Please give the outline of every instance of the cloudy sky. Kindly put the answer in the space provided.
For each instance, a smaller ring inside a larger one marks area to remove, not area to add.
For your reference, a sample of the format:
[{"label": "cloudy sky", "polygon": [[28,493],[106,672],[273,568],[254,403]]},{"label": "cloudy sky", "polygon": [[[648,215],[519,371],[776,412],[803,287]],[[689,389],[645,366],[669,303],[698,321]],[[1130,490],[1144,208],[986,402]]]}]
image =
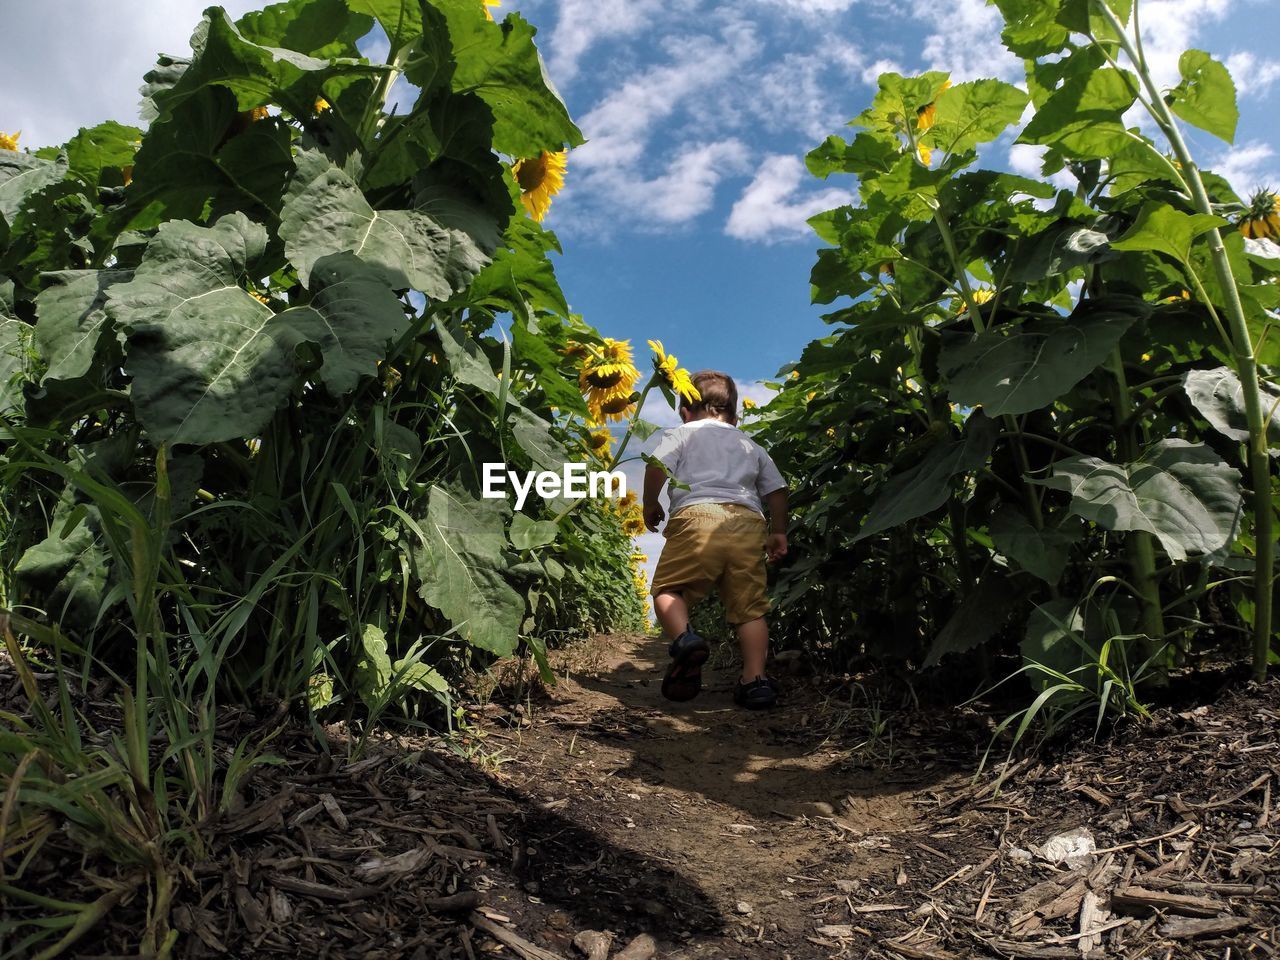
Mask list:
[{"label": "cloudy sky", "polygon": [[[984,0],[750,0],[725,5],[699,0],[507,0],[497,14],[517,9],[536,25],[548,70],[590,142],[570,155],[567,190],[555,201],[547,224],[560,234],[566,253],[557,266],[570,303],[605,334],[632,340],[643,363],[646,338],[660,338],[685,366],[727,368],[750,393],[826,329],[808,298],[808,275],[817,243],[804,219],[849,198],[851,183],[814,181],[803,168],[804,154],[868,104],[880,71],[948,70],[956,80],[993,75],[1018,83],[1022,66],[999,45],[999,16]],[[182,54],[204,4],[200,0],[47,0],[5,8],[6,41],[0,63],[0,131],[22,130],[25,147],[56,143],[103,119],[136,121],[137,87],[158,51]],[[1275,0],[1141,0],[1148,52],[1162,81],[1176,82],[1177,55],[1189,46],[1208,50],[1228,64],[1239,87],[1242,118],[1235,147],[1228,148],[1204,133],[1189,131],[1193,150],[1242,191],[1280,183],[1280,3]],[[1039,170],[1036,150],[1005,143],[984,152],[983,162],[1034,175]],[[235,17],[261,3],[229,0],[226,8]],[[672,423],[670,412],[654,411],[655,419]],[[652,556],[658,543],[644,538]]]}]

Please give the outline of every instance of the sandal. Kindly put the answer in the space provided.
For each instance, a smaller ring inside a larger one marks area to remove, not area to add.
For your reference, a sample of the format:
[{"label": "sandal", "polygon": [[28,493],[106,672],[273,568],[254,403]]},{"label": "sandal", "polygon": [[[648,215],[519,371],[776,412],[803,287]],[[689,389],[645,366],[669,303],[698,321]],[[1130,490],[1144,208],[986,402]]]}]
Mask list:
[{"label": "sandal", "polygon": [[760,676],[744,684],[740,679],[736,684],[734,692],[734,703],[749,709],[767,709],[776,705],[781,686],[774,679]]},{"label": "sandal", "polygon": [[710,652],[709,645],[705,639],[687,628],[685,632],[675,639],[670,646],[672,661],[663,677],[661,692],[666,699],[677,702],[692,700],[701,690],[701,668],[708,658]]}]

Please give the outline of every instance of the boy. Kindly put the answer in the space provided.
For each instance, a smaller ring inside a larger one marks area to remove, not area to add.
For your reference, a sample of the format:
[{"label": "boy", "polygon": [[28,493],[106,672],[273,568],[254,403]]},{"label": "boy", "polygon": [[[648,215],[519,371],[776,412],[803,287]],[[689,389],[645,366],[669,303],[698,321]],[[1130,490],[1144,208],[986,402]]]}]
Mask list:
[{"label": "boy", "polygon": [[[787,484],[766,452],[737,428],[737,392],[734,380],[725,373],[707,370],[691,376],[701,400],[691,403],[682,398],[679,411],[683,424],[666,432],[653,454],[686,489],[672,485],[669,492],[671,517],[663,533],[666,539],[652,583],[655,612],[671,644],[672,661],[662,681],[662,695],[673,701],[689,701],[701,691],[701,667],[710,654],[708,642],[689,628],[688,609],[717,587],[729,623],[736,627],[744,665],[734,693],[735,702],[752,710],[774,706],[778,693],[777,685],[765,675],[768,642],[765,555],[773,562],[786,555]],[[657,498],[668,476],[660,467],[648,466],[644,479],[643,506],[646,528],[654,532],[664,515]],[[766,533],[764,506],[768,506],[772,532]]]}]

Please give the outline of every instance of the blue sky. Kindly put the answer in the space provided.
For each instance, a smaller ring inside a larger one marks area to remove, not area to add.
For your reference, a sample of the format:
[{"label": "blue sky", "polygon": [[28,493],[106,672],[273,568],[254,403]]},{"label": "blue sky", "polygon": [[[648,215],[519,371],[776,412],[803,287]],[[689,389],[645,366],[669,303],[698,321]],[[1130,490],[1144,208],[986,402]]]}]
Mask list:
[{"label": "blue sky", "polygon": [[[746,383],[771,376],[826,327],[809,301],[808,272],[818,243],[804,223],[807,216],[848,199],[852,183],[815,181],[803,169],[803,154],[867,105],[881,70],[949,69],[956,80],[992,75],[1019,82],[1022,66],[999,46],[999,15],[982,0],[747,0],[734,4],[673,0],[506,0],[496,14],[519,9],[537,28],[550,75],[590,141],[570,155],[567,185],[547,220],[566,247],[557,267],[572,307],[609,336],[631,339],[642,356],[647,338],[660,338],[689,368],[720,366]],[[0,59],[0,130],[23,129],[26,147],[55,143],[104,118],[136,121],[137,86],[157,51],[184,53],[203,0],[135,0],[129,4],[47,0],[6,11],[6,56]],[[1207,49],[1228,63],[1241,89],[1242,121],[1234,149],[1193,130],[1196,152],[1243,190],[1280,181],[1280,52],[1280,4],[1274,0],[1141,0],[1148,50],[1162,80],[1175,81],[1177,55],[1189,45]],[[1005,143],[986,152],[984,163],[1035,173],[1035,150]],[[234,16],[262,4],[230,0],[226,8]]]}]

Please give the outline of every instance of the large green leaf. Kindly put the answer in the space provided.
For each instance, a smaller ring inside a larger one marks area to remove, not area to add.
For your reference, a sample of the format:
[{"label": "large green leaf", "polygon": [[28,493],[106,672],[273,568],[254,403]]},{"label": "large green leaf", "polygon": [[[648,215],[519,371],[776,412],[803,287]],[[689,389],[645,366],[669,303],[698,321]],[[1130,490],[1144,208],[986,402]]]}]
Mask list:
[{"label": "large green leaf", "polygon": [[330,253],[351,252],[381,269],[388,284],[398,290],[413,288],[434,299],[446,299],[467,286],[470,281],[490,260],[465,231],[447,228],[422,212],[403,210],[375,210],[348,174],[315,153],[298,158],[299,171],[283,209],[280,236],[285,242],[286,253],[305,284],[316,261]]},{"label": "large green leaf", "polygon": [[108,290],[114,284],[127,281],[132,275],[130,271],[111,270],[54,271],[45,275],[48,285],[37,299],[37,324],[35,330],[35,342],[47,366],[41,382],[78,380],[90,372],[104,326],[109,322],[105,307]]},{"label": "large green leaf", "polygon": [[133,181],[125,192],[129,227],[146,230],[168,219],[201,220],[238,209],[264,217],[279,213],[283,188],[293,169],[290,128],[281,118],[265,118],[253,123],[238,114],[234,93],[219,87],[208,87],[191,94],[164,119],[151,124],[134,161]]},{"label": "large green leaf", "polygon": [[320,58],[281,47],[255,43],[247,39],[222,8],[210,7],[191,38],[193,56],[189,65],[167,89],[157,89],[151,95],[162,119],[174,114],[186,100],[212,85],[224,86],[235,95],[238,107],[242,112],[269,103],[279,103],[296,116],[309,116],[326,80],[345,74],[373,74],[378,69],[351,59]]},{"label": "large green leaf", "polygon": [[247,292],[268,241],[265,229],[236,213],[207,228],[176,220],[162,225],[130,283],[113,285],[108,294],[108,311],[127,342],[126,370],[133,376],[132,397],[152,440],[174,443],[205,443],[255,435],[285,398],[296,379],[295,350],[302,341],[317,345],[323,362],[317,378],[336,394],[350,391],[361,376],[374,373],[388,340],[404,331],[407,322],[398,301],[382,281],[380,272],[351,255],[334,255],[318,261],[311,277],[312,302],[277,313]]},{"label": "large green leaf", "polygon": [[1137,298],[1110,297],[1104,300],[1083,300],[1069,317],[1045,317],[996,328],[944,347],[939,359],[939,369],[948,383],[948,395],[953,402],[969,406],[981,405],[989,415],[1025,413],[1045,406],[1072,389],[1110,355],[1129,326],[1148,310]]},{"label": "large green leaf", "polygon": [[1069,220],[1063,220],[1025,239],[1015,247],[1016,256],[1009,272],[1009,279],[1024,282],[1036,282],[1090,264],[1096,263],[1114,255],[1108,252],[1109,238],[1105,233]]},{"label": "large green leaf", "polygon": [[372,25],[372,17],[355,12],[365,5],[355,0],[289,0],[247,13],[235,23],[244,40],[266,47],[280,47],[319,58],[355,58],[361,56],[355,42],[368,33]]},{"label": "large green leaf", "polygon": [[345,0],[352,11],[375,18],[386,34],[393,53],[422,34],[423,29],[422,5],[421,0]]},{"label": "large green leaf", "polygon": [[1112,244],[1113,249],[1127,251],[1149,250],[1164,253],[1184,264],[1190,263],[1192,242],[1201,234],[1227,223],[1223,218],[1205,214],[1187,214],[1173,208],[1167,203],[1148,201],[1142,208],[1136,221],[1129,230]]},{"label": "large green leaf", "polygon": [[569,308],[546,252],[559,249],[556,236],[528,218],[518,217],[511,220],[507,228],[502,248],[497,251],[492,262],[475,277],[468,292],[468,298],[472,303],[492,305],[509,312],[527,314],[531,311],[546,311],[563,317],[569,315]]},{"label": "large green leaf", "polygon": [[26,364],[25,357],[30,330],[29,326],[19,320],[0,315],[0,414],[8,415],[23,405],[22,379]]},{"label": "large green leaf", "polygon": [[[455,62],[450,85],[455,93],[475,92],[493,111],[493,148],[511,157],[534,157],[542,153],[580,145],[584,140],[547,75],[533,40],[536,30],[517,13],[508,14],[501,23],[488,22],[483,4],[469,0],[427,0],[446,19]],[[419,76],[412,67],[406,69],[407,79],[428,86]],[[435,71],[436,65],[425,63],[416,69]]]},{"label": "large green leaf", "polygon": [[[1071,547],[1079,538],[1079,529],[1067,529],[1065,525],[1038,529],[1018,510],[1005,505],[992,519],[989,532],[995,548],[1025,570],[1053,585],[1058,583],[1065,569]],[[1071,521],[1078,527],[1078,521]]]},{"label": "large green leaf", "polygon": [[408,321],[400,301],[386,284],[380,271],[351,254],[334,254],[317,261],[311,275],[312,299],[309,305],[291,308],[278,315],[275,322],[287,325],[300,339],[318,345],[323,361],[318,377],[334,394],[345,394],[355,388],[361,377],[373,375],[386,353],[388,341],[398,337],[407,329]]},{"label": "large green leaf", "polygon": [[1190,554],[1213,554],[1231,545],[1236,535],[1243,502],[1239,472],[1225,463],[1210,447],[1177,439],[1166,439],[1149,446],[1137,462],[1117,464],[1090,457],[1076,457],[1056,462],[1051,477],[1041,482],[1046,486],[1071,493],[1071,512],[1113,531],[1148,531],[1156,536],[1172,559],[1183,560]]},{"label": "large green leaf", "polygon": [[9,226],[13,225],[25,199],[31,194],[63,179],[68,169],[66,159],[47,160],[16,151],[0,150],[0,216]]},{"label": "large green leaf", "polygon": [[1235,86],[1226,67],[1216,61],[1206,52],[1192,49],[1184,52],[1179,59],[1179,70],[1183,81],[1168,94],[1167,101],[1172,111],[1185,121],[1218,137],[1229,143],[1233,143],[1239,117]]},{"label": "large green leaf", "polygon": [[1071,76],[1043,103],[1023,131],[1018,142],[1053,146],[1072,156],[1083,158],[1106,158],[1129,138],[1122,121],[1123,115],[1136,99],[1137,81],[1131,73],[1110,67]]},{"label": "large green leaf", "polygon": [[[1243,387],[1234,371],[1225,366],[1209,370],[1190,370],[1183,377],[1184,389],[1189,400],[1214,429],[1233,440],[1247,442],[1250,435],[1245,411]],[[1280,387],[1263,381],[1259,398],[1264,418],[1268,418],[1268,446],[1272,455],[1280,455]]]},{"label": "large green leaf", "polygon": [[522,513],[517,513],[513,516],[509,532],[510,541],[515,548],[522,551],[534,549],[554,543],[559,534],[559,526],[551,520],[536,521]]},{"label": "large green leaf", "polygon": [[966,597],[937,635],[922,665],[925,669],[934,666],[947,654],[958,653],[973,649],[984,643],[1002,628],[1010,610],[1018,597],[1018,592],[1011,587],[1004,573],[998,571],[984,576],[973,591]]},{"label": "large green leaf", "polygon": [[526,602],[508,583],[504,575],[507,569],[505,519],[510,510],[504,500],[479,500],[435,484],[430,490],[427,515],[423,524],[427,538],[425,563],[421,565],[421,594],[424,600],[441,611],[450,620],[461,637],[473,645],[502,657],[511,654],[515,649]]},{"label": "large green leaf", "polygon": [[108,310],[126,344],[126,371],[134,377],[132,396],[142,422],[155,442],[204,443],[256,435],[288,394],[295,377],[293,354],[296,340],[286,326],[275,322],[275,312],[246,292],[252,274],[248,265],[262,257],[268,240],[266,230],[237,213],[206,229],[181,220],[162,225],[130,283],[113,285],[108,294]]},{"label": "large green leaf", "polygon": [[[70,172],[97,187],[103,181],[103,172],[107,170],[119,171],[132,164],[134,155],[143,136],[143,132],[135,127],[120,124],[114,121],[107,121],[92,128],[82,129],[64,146]],[[109,184],[118,186],[123,183],[122,171],[108,177]]]},{"label": "large green leaf", "polygon": [[1028,101],[1027,94],[1010,84],[995,79],[981,79],[958,84],[939,94],[935,109],[935,123],[925,136],[925,142],[950,153],[959,153],[994,140],[1001,135],[1008,126],[1018,121]]},{"label": "large green leaf", "polygon": [[931,512],[944,504],[951,490],[952,477],[976,469],[985,463],[994,445],[998,431],[995,422],[976,412],[969,419],[964,437],[960,440],[940,442],[928,453],[920,464],[888,480],[871,506],[866,517],[855,538],[855,542]]},{"label": "large green leaf", "polygon": [[14,574],[26,587],[44,588],[48,615],[62,622],[84,627],[95,622],[106,594],[109,575],[109,560],[100,538],[101,521],[97,507],[83,506],[77,511],[65,496],[56,506],[47,537],[27,549],[15,564]]}]

